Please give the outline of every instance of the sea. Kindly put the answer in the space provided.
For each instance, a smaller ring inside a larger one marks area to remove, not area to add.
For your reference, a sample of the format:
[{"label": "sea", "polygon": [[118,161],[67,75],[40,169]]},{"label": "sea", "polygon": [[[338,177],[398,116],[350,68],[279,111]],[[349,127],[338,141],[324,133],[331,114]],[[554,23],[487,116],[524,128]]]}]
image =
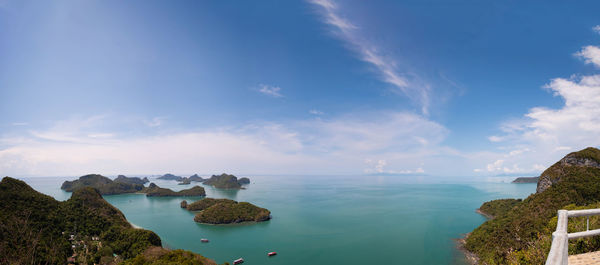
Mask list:
[{"label": "sea", "polygon": [[[184,249],[199,253],[220,263],[229,262],[242,257],[246,264],[274,265],[279,264],[293,265],[306,264],[406,264],[410,265],[431,264],[467,264],[464,256],[457,247],[456,240],[483,223],[486,219],[474,211],[485,201],[502,198],[524,198],[535,192],[536,184],[513,184],[507,179],[496,178],[447,181],[442,178],[432,181],[422,176],[411,177],[405,176],[250,176],[251,183],[241,190],[223,190],[204,185],[208,197],[245,201],[270,210],[273,218],[265,222],[228,225],[214,225],[200,224],[193,221],[194,214],[179,207],[182,200],[192,202],[202,197],[147,197],[141,194],[105,195],[105,199],[120,210],[133,225],[154,231],[161,237],[163,246],[172,249]],[[67,200],[71,194],[60,189],[62,182],[77,177],[23,177],[22,179],[38,191],[54,197],[58,200]],[[174,181],[159,180],[151,176],[150,181],[162,187],[179,190],[202,184],[179,185]],[[267,252],[276,251],[276,256],[268,257]],[[209,239],[210,243],[201,243],[202,238]]]}]

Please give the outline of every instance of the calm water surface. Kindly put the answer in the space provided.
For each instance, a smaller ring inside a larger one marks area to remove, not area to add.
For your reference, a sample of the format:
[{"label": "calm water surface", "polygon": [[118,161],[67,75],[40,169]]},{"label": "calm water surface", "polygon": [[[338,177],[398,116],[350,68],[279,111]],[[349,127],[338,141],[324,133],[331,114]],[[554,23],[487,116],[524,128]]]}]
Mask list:
[{"label": "calm water surface", "polygon": [[[270,221],[252,224],[234,225],[204,225],[193,222],[193,214],[179,207],[180,202],[184,199],[190,202],[201,198],[150,198],[137,194],[103,196],[106,200],[121,210],[131,223],[156,232],[161,238],[164,245],[174,249],[179,248],[200,253],[221,263],[242,257],[247,261],[243,264],[426,264],[465,264],[462,254],[456,250],[454,239],[472,230],[486,220],[473,211],[485,201],[501,198],[524,198],[535,191],[535,184],[488,183],[438,184],[411,183],[402,177],[375,177],[371,176],[347,177],[254,176],[245,190],[220,190],[205,186],[208,197],[247,201],[270,210],[274,219]],[[69,199],[70,193],[60,190],[61,183],[75,177],[22,178],[37,190],[61,200]],[[157,185],[178,190],[191,187],[190,185],[177,185],[174,181],[151,180]],[[268,258],[266,252],[277,251],[277,256]],[[200,238],[208,238],[211,243],[201,243]]]}]

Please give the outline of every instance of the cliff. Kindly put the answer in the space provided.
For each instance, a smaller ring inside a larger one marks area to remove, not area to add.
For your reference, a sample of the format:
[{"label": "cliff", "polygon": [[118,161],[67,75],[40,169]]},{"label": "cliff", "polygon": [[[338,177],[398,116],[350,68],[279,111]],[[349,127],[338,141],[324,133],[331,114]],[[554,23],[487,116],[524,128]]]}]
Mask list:
[{"label": "cliff", "polygon": [[595,168],[600,169],[600,150],[590,147],[580,151],[571,153],[544,171],[539,178],[536,191],[538,193],[543,192],[554,184],[559,182],[568,176],[569,168],[574,167],[578,167]]},{"label": "cliff", "polygon": [[[543,173],[552,184],[536,193],[519,202],[513,200],[488,202],[481,206],[497,210],[493,219],[487,221],[473,231],[466,239],[466,249],[476,254],[481,264],[543,264],[549,250],[552,232],[556,229],[556,218],[557,210],[567,208],[596,208],[600,197],[600,169],[593,161],[597,161],[594,157],[600,150],[593,148],[588,148],[578,152],[569,154]],[[600,250],[600,245],[595,238],[588,238],[570,241],[570,249],[576,253]]]}]

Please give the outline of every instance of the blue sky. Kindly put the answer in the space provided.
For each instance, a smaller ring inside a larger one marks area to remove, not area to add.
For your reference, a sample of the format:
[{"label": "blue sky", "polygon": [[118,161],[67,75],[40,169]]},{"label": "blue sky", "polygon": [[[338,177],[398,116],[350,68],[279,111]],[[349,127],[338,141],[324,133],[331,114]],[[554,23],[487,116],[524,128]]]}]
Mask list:
[{"label": "blue sky", "polygon": [[570,151],[600,144],[600,49],[599,4],[594,1],[579,1],[576,5],[560,1],[350,1],[334,0],[280,1],[0,1],[0,173],[6,175],[76,175],[91,172],[110,174],[206,173],[229,172],[240,174],[420,174],[440,176],[489,176],[505,174],[536,174]]}]

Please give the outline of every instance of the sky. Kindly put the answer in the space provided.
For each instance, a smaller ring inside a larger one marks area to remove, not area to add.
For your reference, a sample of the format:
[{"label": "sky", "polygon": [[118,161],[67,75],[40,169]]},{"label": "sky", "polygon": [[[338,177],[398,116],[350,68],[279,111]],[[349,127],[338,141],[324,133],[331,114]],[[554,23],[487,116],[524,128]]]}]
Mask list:
[{"label": "sky", "polygon": [[596,1],[450,1],[429,0],[371,1],[319,0],[291,1],[191,1],[118,0],[57,1],[0,0],[0,174],[12,176],[43,176],[100,174],[212,174],[226,172],[235,174],[310,175],[377,174],[435,176],[443,178],[536,175],[568,153],[590,146],[600,147],[600,3]]}]

